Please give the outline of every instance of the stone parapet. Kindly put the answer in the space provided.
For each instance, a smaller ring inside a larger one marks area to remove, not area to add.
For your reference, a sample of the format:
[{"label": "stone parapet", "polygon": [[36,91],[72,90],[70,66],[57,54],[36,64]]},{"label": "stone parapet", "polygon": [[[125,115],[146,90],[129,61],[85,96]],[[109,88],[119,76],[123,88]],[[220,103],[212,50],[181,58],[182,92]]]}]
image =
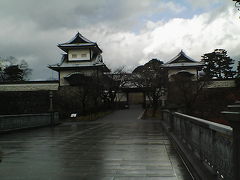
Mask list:
[{"label": "stone parapet", "polygon": [[57,112],[53,112],[53,113],[32,114],[28,114],[12,115],[1,115],[0,118],[0,132],[4,132],[22,129],[32,128],[44,126],[48,126],[55,125],[59,123],[59,116]]}]

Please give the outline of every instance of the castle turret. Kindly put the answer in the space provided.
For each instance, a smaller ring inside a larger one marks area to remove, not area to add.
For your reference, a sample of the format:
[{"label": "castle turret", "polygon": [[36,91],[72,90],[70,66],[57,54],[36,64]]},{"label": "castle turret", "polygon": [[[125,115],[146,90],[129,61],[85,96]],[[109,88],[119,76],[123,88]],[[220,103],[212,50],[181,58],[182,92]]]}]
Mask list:
[{"label": "castle turret", "polygon": [[59,80],[60,86],[71,85],[72,85],[71,81],[74,77],[74,82],[78,82],[76,80],[79,76],[79,82],[83,76],[93,76],[93,74],[97,74],[98,76],[104,73],[105,72],[109,72],[109,70],[103,62],[102,55],[101,56],[102,50],[98,47],[97,43],[93,42],[89,40],[83,36],[78,32],[73,39],[65,43],[60,44],[57,46],[65,52],[62,56],[62,59],[60,63],[53,65],[49,65],[49,68],[59,73]]},{"label": "castle turret", "polygon": [[178,55],[173,58],[169,61],[164,64],[163,67],[168,70],[168,76],[171,81],[171,76],[174,75],[181,73],[183,73],[188,74],[188,75],[193,77],[194,79],[198,79],[198,76],[199,72],[202,68],[204,64],[202,62],[196,61],[190,57],[188,56],[181,50],[178,54]]}]

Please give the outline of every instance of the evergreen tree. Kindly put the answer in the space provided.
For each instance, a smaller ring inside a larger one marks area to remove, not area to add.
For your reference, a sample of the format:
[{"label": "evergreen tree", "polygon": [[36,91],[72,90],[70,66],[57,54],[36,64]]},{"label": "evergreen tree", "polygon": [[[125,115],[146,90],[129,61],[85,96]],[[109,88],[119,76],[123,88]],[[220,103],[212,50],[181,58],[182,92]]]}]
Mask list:
[{"label": "evergreen tree", "polygon": [[7,67],[3,70],[3,72],[5,81],[11,81],[9,82],[16,81],[21,81],[23,80],[24,72],[18,65],[12,65]]},{"label": "evergreen tree", "polygon": [[210,78],[217,78],[222,79],[233,78],[236,73],[236,72],[232,70],[232,66],[234,63],[233,59],[232,59],[227,55],[227,51],[223,49],[215,49],[214,52],[205,54],[202,56],[202,60],[205,64],[205,68],[204,66],[203,70],[204,71],[206,76]]},{"label": "evergreen tree", "polygon": [[136,86],[142,88],[144,88],[145,92],[145,94],[148,98],[150,105],[153,107],[154,111],[158,108],[161,92],[160,90],[166,86],[167,80],[167,75],[166,70],[162,67],[163,62],[157,59],[152,59],[144,65],[140,66],[139,66],[133,70],[134,79],[133,80]]},{"label": "evergreen tree", "polygon": [[31,73],[32,69],[29,68],[28,63],[24,60],[19,61],[19,60],[12,56],[5,58],[1,58],[0,56],[0,82],[6,82],[11,81],[9,82],[16,81],[21,81],[28,80],[28,78]]},{"label": "evergreen tree", "polygon": [[238,61],[237,71],[236,74],[237,78],[240,78],[240,61]]},{"label": "evergreen tree", "polygon": [[240,61],[238,61],[238,64],[236,73],[236,77],[235,82],[237,87],[240,87]]}]

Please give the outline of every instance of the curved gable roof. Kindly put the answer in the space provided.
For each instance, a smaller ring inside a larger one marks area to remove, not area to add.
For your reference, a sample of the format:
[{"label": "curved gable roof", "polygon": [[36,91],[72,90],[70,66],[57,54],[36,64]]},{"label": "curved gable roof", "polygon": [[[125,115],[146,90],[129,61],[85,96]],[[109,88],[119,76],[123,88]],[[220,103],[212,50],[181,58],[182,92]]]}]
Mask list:
[{"label": "curved gable roof", "polygon": [[181,50],[180,53],[169,61],[164,64],[180,63],[194,63],[198,62],[196,61],[190,57],[188,56]]},{"label": "curved gable roof", "polygon": [[89,40],[83,36],[78,32],[72,39],[65,43],[59,44],[60,45],[73,44],[88,43],[92,43],[90,44],[95,43]]},{"label": "curved gable roof", "polygon": [[181,52],[176,56],[169,61],[164,64],[163,66],[166,67],[186,67],[184,68],[189,67],[200,67],[204,65],[202,62],[195,61],[195,60],[188,56],[181,50]]},{"label": "curved gable roof", "polygon": [[67,52],[68,49],[77,48],[91,48],[98,52],[98,53],[102,53],[102,51],[98,46],[96,42],[93,42],[89,40],[83,36],[78,32],[74,37],[74,38],[69,41],[65,43],[58,44],[58,47],[64,51]]}]

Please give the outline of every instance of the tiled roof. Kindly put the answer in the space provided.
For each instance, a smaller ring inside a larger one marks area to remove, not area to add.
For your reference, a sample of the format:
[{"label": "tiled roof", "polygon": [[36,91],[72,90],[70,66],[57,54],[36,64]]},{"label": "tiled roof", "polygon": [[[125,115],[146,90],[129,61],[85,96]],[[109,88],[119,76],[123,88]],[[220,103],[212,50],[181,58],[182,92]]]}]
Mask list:
[{"label": "tiled roof", "polygon": [[70,68],[79,68],[96,67],[106,67],[108,70],[105,71],[109,71],[109,70],[104,63],[99,61],[97,58],[92,60],[93,61],[84,61],[74,62],[68,61],[68,57],[67,54],[63,54],[62,58],[60,63],[47,66],[50,67],[48,68],[58,71],[59,69]]},{"label": "tiled roof", "polygon": [[177,63],[165,64],[162,66],[167,67],[187,67],[197,66],[201,66],[205,65],[200,62],[193,62],[191,63]]},{"label": "tiled roof", "polygon": [[181,50],[180,53],[179,52],[177,56],[176,56],[166,63],[166,64],[177,63],[180,61],[183,62],[198,62],[188,56]]},{"label": "tiled roof", "polygon": [[190,57],[186,55],[183,51],[180,51],[180,53],[169,61],[164,64],[163,66],[166,67],[187,67],[198,66],[202,66],[204,65],[200,62],[196,61]]},{"label": "tiled roof", "polygon": [[89,44],[87,43],[94,44],[96,43],[89,40],[83,36],[78,32],[71,40],[65,43],[64,43],[58,45],[71,44],[77,44],[81,43],[82,45],[82,43]]},{"label": "tiled roof", "polygon": [[97,44],[95,43],[82,43],[80,44],[61,44],[58,46],[65,47],[74,47],[72,46],[77,47],[89,46],[93,46]]},{"label": "tiled roof", "polygon": [[64,51],[67,52],[68,49],[75,48],[92,47],[97,51],[101,53],[102,53],[102,51],[98,46],[96,42],[93,42],[89,40],[83,36],[78,32],[74,37],[74,38],[69,41],[65,43],[58,44],[58,47]]}]

